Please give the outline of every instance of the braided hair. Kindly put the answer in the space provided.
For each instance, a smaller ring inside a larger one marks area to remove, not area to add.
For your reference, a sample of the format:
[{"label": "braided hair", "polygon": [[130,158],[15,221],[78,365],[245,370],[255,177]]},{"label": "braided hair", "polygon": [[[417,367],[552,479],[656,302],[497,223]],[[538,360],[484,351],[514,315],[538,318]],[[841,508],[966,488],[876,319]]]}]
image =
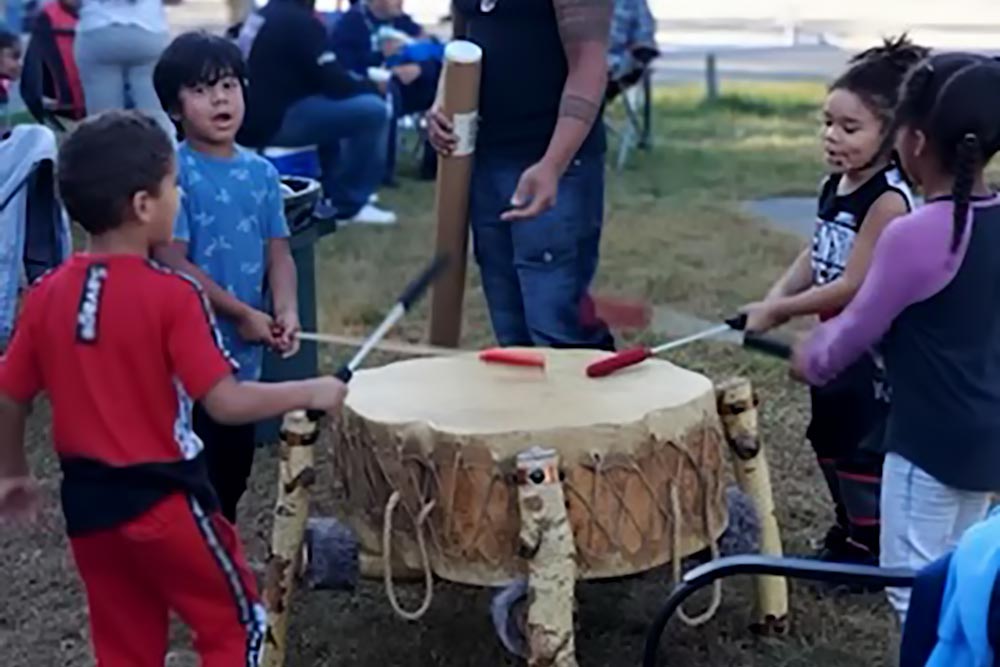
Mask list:
[{"label": "braided hair", "polygon": [[903,34],[897,38],[885,39],[881,45],[866,50],[853,57],[848,64],[848,69],[833,82],[828,90],[844,90],[853,93],[882,123],[882,138],[879,148],[866,167],[870,167],[891,151],[895,132],[895,111],[899,103],[901,86],[908,72],[919,63],[927,58],[930,52],[927,48],[917,45],[910,41],[907,35]]},{"label": "braided hair", "polygon": [[972,192],[978,173],[1000,149],[1000,63],[987,57],[968,53],[945,53],[926,59],[913,70],[905,81],[897,114],[898,125],[921,130],[943,169],[953,176],[952,198],[954,207],[951,249],[957,252],[968,223]]}]

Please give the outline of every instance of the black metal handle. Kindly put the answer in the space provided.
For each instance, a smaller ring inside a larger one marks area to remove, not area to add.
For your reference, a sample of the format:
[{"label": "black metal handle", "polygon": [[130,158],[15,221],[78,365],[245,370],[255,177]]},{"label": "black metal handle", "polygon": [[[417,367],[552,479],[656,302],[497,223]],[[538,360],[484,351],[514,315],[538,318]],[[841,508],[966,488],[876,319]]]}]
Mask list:
[{"label": "black metal handle", "polygon": [[748,320],[748,315],[745,313],[741,313],[725,320],[726,324],[736,331],[744,331]]},{"label": "black metal handle", "polygon": [[[752,333],[744,334],[743,347],[783,359],[791,359],[792,353],[792,345],[786,341],[778,338]],[[736,331],[745,331],[748,319],[748,315],[744,312],[725,320],[726,324]]]},{"label": "black metal handle", "polygon": [[398,300],[405,310],[409,310],[414,303],[421,298],[429,286],[438,276],[448,264],[450,258],[445,254],[440,254],[425,268],[423,272],[412,281],[401,294]]},{"label": "black metal handle", "polygon": [[792,346],[786,341],[772,337],[753,334],[745,334],[743,344],[745,348],[749,349],[786,360],[791,359],[792,355]]},{"label": "black metal handle", "polygon": [[830,563],[810,559],[784,558],[759,555],[743,555],[718,559],[690,571],[674,589],[655,618],[646,636],[642,667],[657,667],[660,640],[667,623],[682,603],[694,593],[719,579],[739,575],[769,575],[817,581],[833,584],[858,584],[876,587],[912,587],[917,573],[907,569],[885,569],[872,566]]}]

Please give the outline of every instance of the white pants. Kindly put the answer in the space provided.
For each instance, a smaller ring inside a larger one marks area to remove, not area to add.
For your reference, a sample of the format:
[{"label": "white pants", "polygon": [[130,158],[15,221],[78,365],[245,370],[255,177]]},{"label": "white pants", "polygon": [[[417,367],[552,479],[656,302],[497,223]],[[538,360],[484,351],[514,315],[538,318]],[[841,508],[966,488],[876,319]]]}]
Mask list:
[{"label": "white pants", "polygon": [[[886,457],[883,469],[881,500],[881,516],[880,563],[884,567],[920,569],[953,550],[965,530],[985,517],[989,507],[990,493],[962,491],[944,485],[926,472],[899,455],[890,453]],[[890,602],[904,623],[910,599],[910,589],[887,589]]]}]

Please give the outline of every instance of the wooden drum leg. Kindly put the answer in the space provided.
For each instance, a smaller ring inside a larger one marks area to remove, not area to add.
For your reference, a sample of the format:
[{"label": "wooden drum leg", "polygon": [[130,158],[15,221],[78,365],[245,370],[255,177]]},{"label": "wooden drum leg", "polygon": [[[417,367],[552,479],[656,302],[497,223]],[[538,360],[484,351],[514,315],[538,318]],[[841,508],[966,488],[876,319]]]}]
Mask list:
[{"label": "wooden drum leg", "polygon": [[315,480],[314,457],[313,446],[318,437],[317,424],[309,419],[303,411],[287,413],[283,419],[278,494],[275,507],[270,553],[267,565],[263,596],[267,611],[267,623],[262,662],[263,667],[280,667],[284,665],[287,646],[287,630],[291,599],[295,585],[309,510],[309,490]]},{"label": "wooden drum leg", "polygon": [[529,606],[527,622],[529,652],[528,667],[577,667],[575,652],[574,621],[576,570],[574,537],[568,520],[563,490],[558,467],[559,460],[555,451],[535,447],[518,455],[517,462],[521,556],[527,560],[529,575]]},{"label": "wooden drum leg", "polygon": [[[734,378],[721,383],[717,388],[717,402],[725,436],[733,455],[735,474],[740,488],[753,499],[761,526],[760,552],[769,556],[782,556],[782,547],[779,528],[776,518],[768,464],[759,436],[757,402],[751,383],[747,378]],[[788,609],[787,580],[781,577],[762,576],[756,578],[757,602],[753,624],[755,630],[766,633],[781,633],[786,629]]]}]

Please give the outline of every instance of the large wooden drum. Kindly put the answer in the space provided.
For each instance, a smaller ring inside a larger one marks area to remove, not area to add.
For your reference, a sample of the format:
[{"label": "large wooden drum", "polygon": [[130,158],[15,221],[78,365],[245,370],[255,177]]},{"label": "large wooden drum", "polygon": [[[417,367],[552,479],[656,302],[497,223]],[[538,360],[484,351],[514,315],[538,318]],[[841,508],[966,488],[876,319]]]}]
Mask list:
[{"label": "large wooden drum", "polygon": [[391,536],[392,562],[414,569],[423,567],[420,540],[424,542],[430,566],[439,577],[465,584],[497,586],[524,575],[525,563],[518,552],[519,517],[515,457],[536,444],[559,452],[568,516],[575,536],[579,577],[597,579],[637,573],[701,550],[725,530],[722,435],[711,381],[702,376],[656,358],[606,378],[588,379],[583,369],[603,353],[583,350],[538,350],[546,356],[546,370],[481,363],[476,354],[410,360],[356,373],[338,427],[340,437],[335,449],[335,477],[344,494],[346,517],[367,553],[383,554],[383,532]]}]

